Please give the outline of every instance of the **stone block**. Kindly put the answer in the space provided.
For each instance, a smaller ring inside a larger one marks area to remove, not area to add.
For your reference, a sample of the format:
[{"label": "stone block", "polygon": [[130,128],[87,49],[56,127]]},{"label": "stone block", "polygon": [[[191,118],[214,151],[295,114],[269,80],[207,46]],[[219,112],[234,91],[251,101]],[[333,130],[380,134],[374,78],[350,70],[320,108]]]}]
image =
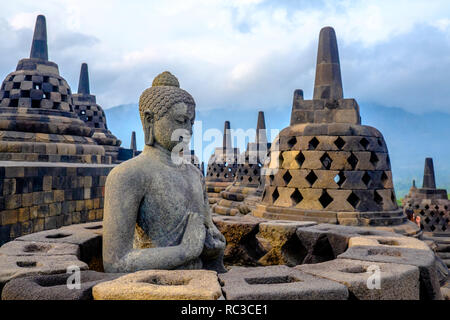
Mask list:
[{"label": "stone block", "polygon": [[73,255],[57,255],[53,256],[35,255],[33,256],[2,256],[0,260],[0,288],[9,281],[16,278],[34,275],[66,273],[68,266],[76,266],[83,270],[87,270],[89,265],[79,260],[77,256]]},{"label": "stone block", "polygon": [[356,227],[345,226],[330,224],[319,224],[319,225],[297,229],[296,233],[303,247],[308,249],[308,253],[302,263],[315,263],[322,262],[334,259],[346,250],[348,246],[349,239],[353,237],[357,237],[369,235],[386,236],[394,237],[401,236],[390,232],[376,230],[372,228]]},{"label": "stone block", "polygon": [[378,236],[365,236],[363,237],[350,237],[348,245],[349,247],[358,246],[370,246],[393,247],[408,248],[422,250],[430,251],[429,246],[423,241],[410,237],[400,237]]},{"label": "stone block", "polygon": [[264,250],[260,246],[255,236],[258,231],[258,226],[261,221],[266,221],[261,219],[248,217],[218,216],[213,216],[212,219],[218,229],[226,239],[226,247],[224,253],[224,263],[235,265],[256,265],[259,258],[265,254]]},{"label": "stone block", "polygon": [[23,241],[10,241],[2,246],[0,249],[0,257],[5,256],[37,256],[45,255],[43,256],[53,255],[73,255],[79,257],[79,249],[78,245],[65,243],[51,243],[45,242]]},{"label": "stone block", "polygon": [[80,282],[81,288],[69,289],[67,284],[72,273],[57,274],[32,276],[23,278],[15,279],[6,284],[2,292],[2,300],[93,300],[92,292],[92,288],[96,285],[106,281],[110,281],[124,275],[120,274],[103,273],[89,270],[80,272]]},{"label": "stone block", "polygon": [[346,251],[338,256],[339,259],[349,259],[376,262],[402,264],[417,266],[420,272],[420,300],[441,300],[442,298],[437,271],[435,254],[431,251],[407,248],[372,246],[357,246],[351,247]]},{"label": "stone block", "polygon": [[224,295],[227,300],[346,300],[348,297],[348,291],[345,286],[336,282],[314,276],[286,266],[270,266],[266,267],[247,268],[243,267],[234,267],[228,272],[219,276],[220,281]]},{"label": "stone block", "polygon": [[296,232],[297,228],[316,225],[316,222],[302,221],[272,220],[274,221],[270,221],[259,223],[259,231],[256,235],[256,238],[261,246],[267,253],[257,261],[262,265],[276,265],[285,264],[290,266],[294,266],[302,262],[307,252],[298,239],[295,232]]},{"label": "stone block", "polygon": [[221,288],[218,281],[216,272],[204,270],[146,270],[129,274],[118,278],[114,280],[101,283],[93,287],[93,296],[95,300],[214,300],[219,299],[222,295]]},{"label": "stone block", "polygon": [[[348,288],[350,295],[350,299],[365,300],[419,300],[419,270],[416,266],[386,263],[376,263],[363,261],[344,259],[337,259],[316,264],[308,264],[300,265],[294,268],[315,276],[341,283]],[[376,287],[377,283],[370,278],[376,272],[380,275],[379,288]],[[374,286],[369,288],[369,285]]]}]

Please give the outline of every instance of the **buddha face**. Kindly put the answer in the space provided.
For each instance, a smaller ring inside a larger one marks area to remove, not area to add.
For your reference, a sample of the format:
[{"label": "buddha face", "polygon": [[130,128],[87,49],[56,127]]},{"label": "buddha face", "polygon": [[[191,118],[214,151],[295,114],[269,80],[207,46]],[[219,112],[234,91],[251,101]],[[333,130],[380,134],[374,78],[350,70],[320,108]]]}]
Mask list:
[{"label": "buddha face", "polygon": [[158,120],[153,122],[153,134],[154,142],[157,143],[166,149],[170,151],[178,144],[183,141],[186,142],[186,135],[192,136],[192,128],[195,117],[195,106],[185,104],[182,102],[174,105],[165,113],[165,115]]}]

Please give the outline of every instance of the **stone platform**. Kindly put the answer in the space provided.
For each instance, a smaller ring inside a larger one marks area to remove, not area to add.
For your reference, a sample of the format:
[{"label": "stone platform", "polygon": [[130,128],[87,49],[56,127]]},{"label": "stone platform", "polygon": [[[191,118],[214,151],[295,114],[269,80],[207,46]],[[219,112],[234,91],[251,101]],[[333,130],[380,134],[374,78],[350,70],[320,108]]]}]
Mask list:
[{"label": "stone platform", "polygon": [[[125,275],[103,273],[101,258],[102,222],[73,225],[21,237],[0,247],[0,280],[1,296],[3,300],[16,300],[29,298],[51,300],[121,299],[142,300],[167,299],[226,299],[265,300],[288,299],[304,300],[309,299],[392,300],[441,299],[448,296],[448,287],[437,271],[434,253],[423,241],[391,232],[372,228],[343,226],[310,222],[280,221],[268,221],[247,216],[241,217],[214,216],[214,222],[227,239],[226,261],[233,262],[227,265],[228,273],[217,275],[214,271],[200,270],[183,271],[177,270],[148,270]],[[68,276],[66,268],[73,265],[79,266],[84,280],[82,290],[75,294],[65,286]],[[375,269],[380,272],[380,289],[368,289],[367,282]],[[30,297],[29,291],[37,293]]]}]

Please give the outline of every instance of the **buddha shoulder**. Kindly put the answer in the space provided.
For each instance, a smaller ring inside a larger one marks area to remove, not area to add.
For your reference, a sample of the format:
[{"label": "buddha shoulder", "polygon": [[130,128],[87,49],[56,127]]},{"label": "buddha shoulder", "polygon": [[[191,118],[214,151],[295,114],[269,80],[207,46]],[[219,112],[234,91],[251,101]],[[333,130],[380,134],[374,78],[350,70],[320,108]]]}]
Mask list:
[{"label": "buddha shoulder", "polygon": [[119,184],[125,187],[129,185],[134,187],[138,184],[142,182],[145,176],[145,171],[149,170],[152,166],[151,162],[144,163],[143,159],[139,156],[137,156],[118,165],[113,168],[107,177],[106,184]]}]

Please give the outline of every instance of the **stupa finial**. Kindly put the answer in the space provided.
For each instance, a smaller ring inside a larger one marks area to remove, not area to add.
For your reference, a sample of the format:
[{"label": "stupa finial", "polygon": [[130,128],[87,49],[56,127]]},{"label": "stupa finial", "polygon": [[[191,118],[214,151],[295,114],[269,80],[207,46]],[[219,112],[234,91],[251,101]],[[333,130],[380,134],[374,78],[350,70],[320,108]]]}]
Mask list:
[{"label": "stupa finial", "polygon": [[426,158],[425,161],[424,173],[423,182],[423,188],[434,189],[436,189],[435,177],[434,170],[433,159],[431,158]]},{"label": "stupa finial", "polygon": [[30,55],[30,58],[40,59],[44,60],[48,60],[47,34],[46,25],[46,20],[44,15],[38,15],[35,26]]},{"label": "stupa finial", "polygon": [[315,80],[314,91],[314,95],[313,99],[343,99],[343,92],[340,67],[339,56],[336,35],[334,29],[331,27],[324,27],[320,31]]},{"label": "stupa finial", "polygon": [[225,121],[224,127],[223,144],[223,148],[227,150],[231,149],[232,147],[231,140],[230,125],[230,121]]},{"label": "stupa finial", "polygon": [[89,76],[88,71],[88,66],[86,63],[82,63],[80,73],[78,89],[78,94],[90,94]]}]

